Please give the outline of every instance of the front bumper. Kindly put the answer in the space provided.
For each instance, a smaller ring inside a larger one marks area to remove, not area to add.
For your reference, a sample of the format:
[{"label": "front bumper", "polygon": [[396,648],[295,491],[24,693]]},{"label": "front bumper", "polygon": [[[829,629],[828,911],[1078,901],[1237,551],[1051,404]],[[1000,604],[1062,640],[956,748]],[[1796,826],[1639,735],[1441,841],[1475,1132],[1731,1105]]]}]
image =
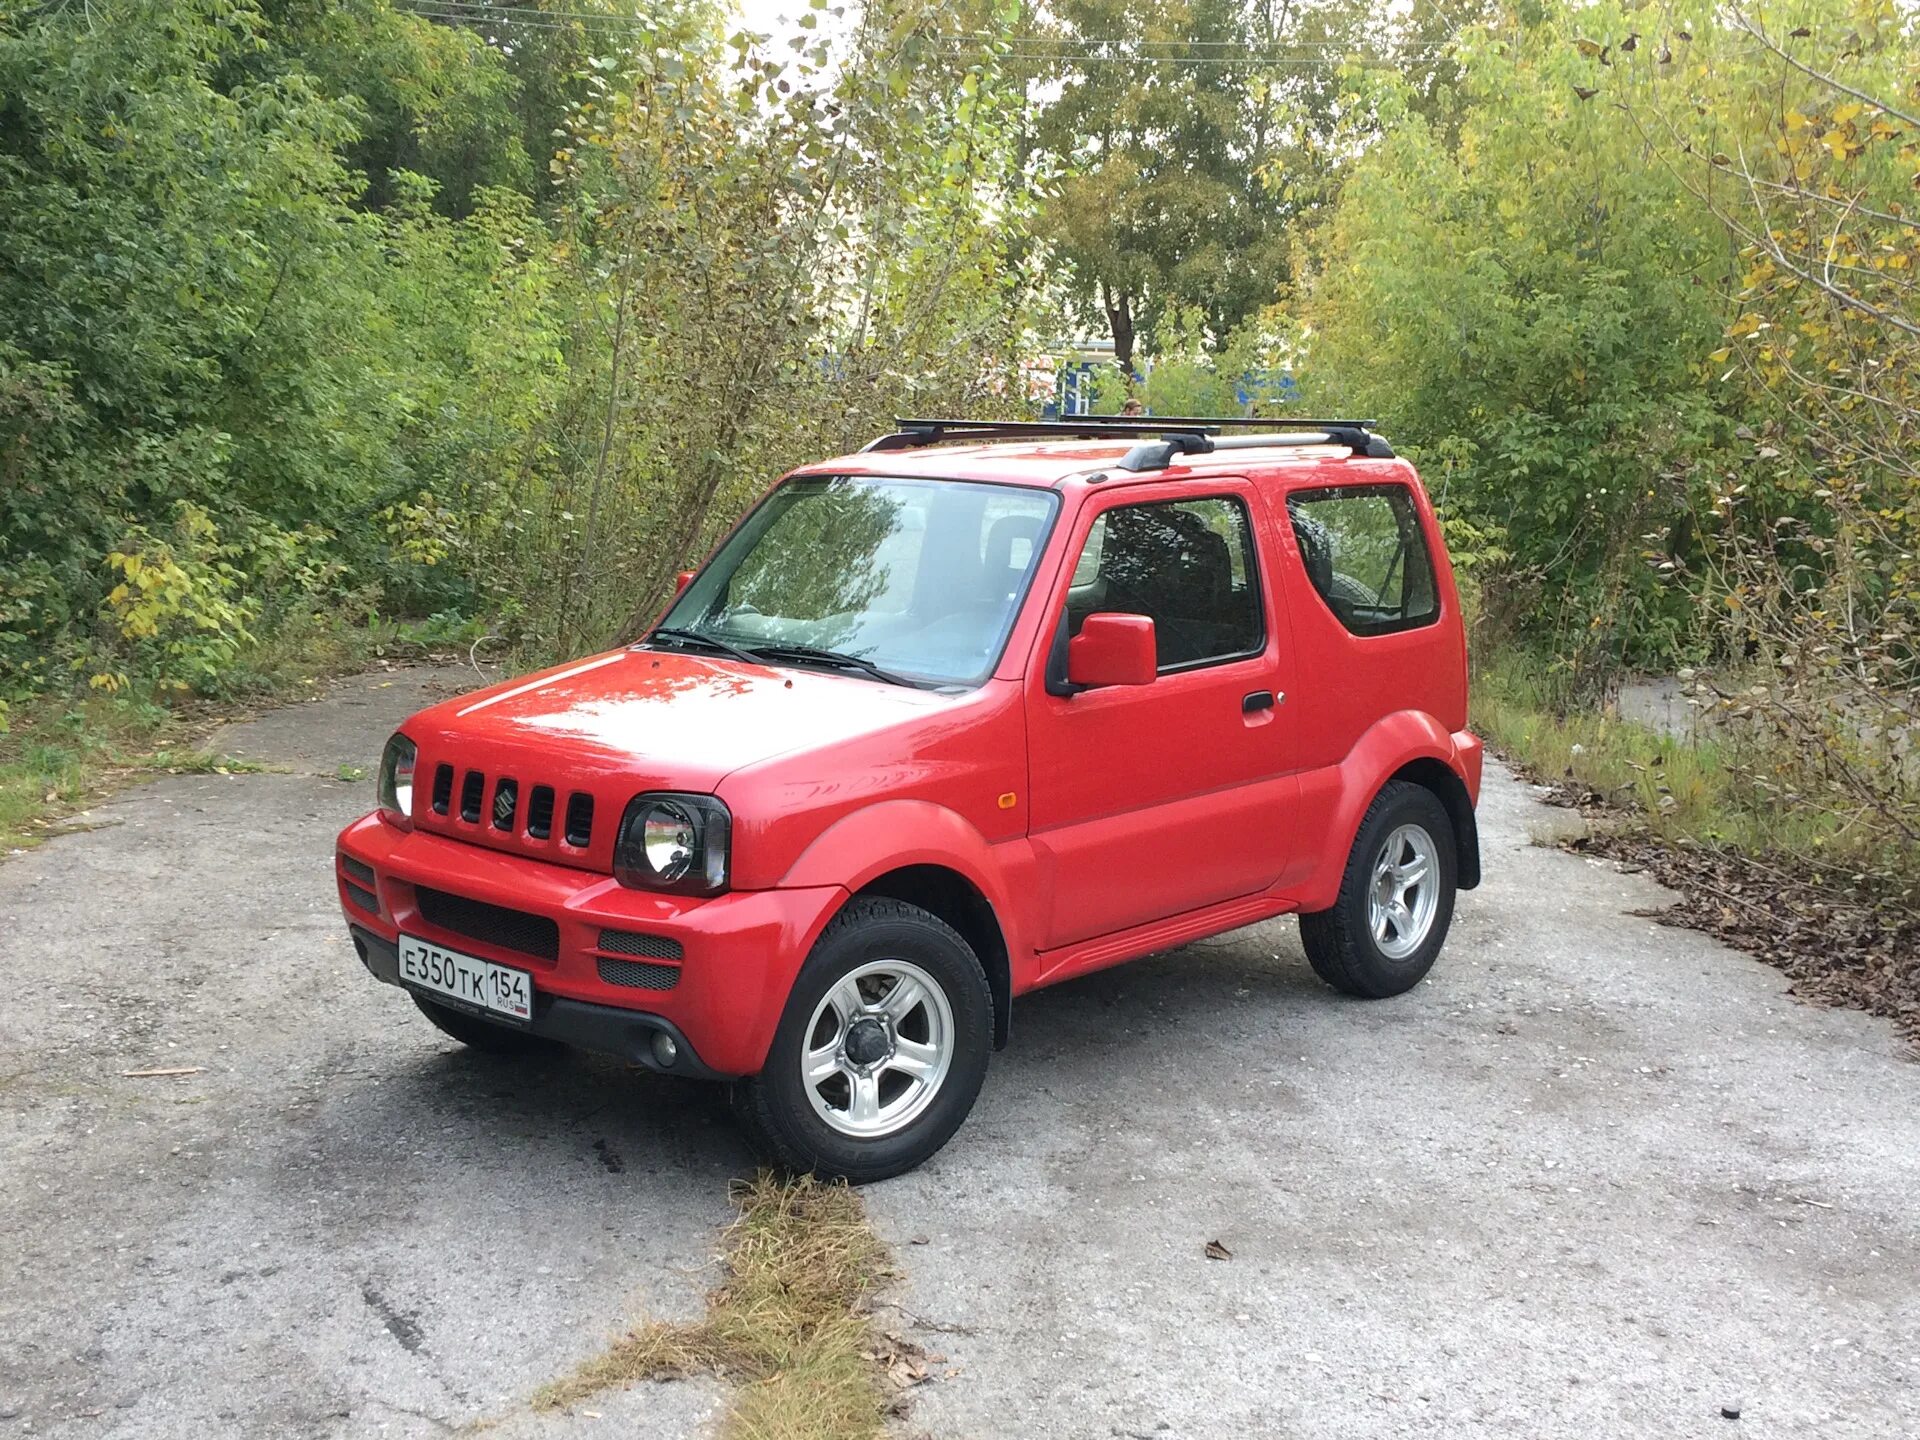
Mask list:
[{"label": "front bumper", "polygon": [[[682,1074],[727,1077],[756,1073],[762,1066],[795,975],[821,930],[847,897],[838,886],[734,892],[703,899],[629,889],[603,874],[499,852],[426,832],[402,830],[374,813],[352,824],[339,837],[335,874],[342,906],[371,974],[398,984],[394,952],[401,932],[530,973],[535,993],[534,1033]],[[552,926],[558,942],[532,951],[512,932],[493,938],[431,922],[422,911],[422,892],[441,899],[434,912],[447,920],[446,896],[504,908]],[[604,974],[621,973],[628,956],[602,948],[607,930],[666,942],[678,957],[639,967],[671,977],[658,989],[609,983]],[[673,1036],[679,1059],[665,1067],[654,1058],[650,1040],[661,1031]]]},{"label": "front bumper", "polygon": [[[611,1055],[650,1069],[697,1078],[722,1079],[734,1078],[707,1065],[676,1025],[663,1017],[642,1011],[536,994],[534,1017],[526,1026],[498,1020],[502,1026],[578,1048]],[[359,924],[349,924],[356,950],[371,975],[385,983],[406,988],[399,978],[397,945]],[[674,1042],[674,1060],[663,1064],[655,1048],[655,1037],[664,1034]],[[469,1011],[483,1019],[492,1019],[480,1011]]]}]

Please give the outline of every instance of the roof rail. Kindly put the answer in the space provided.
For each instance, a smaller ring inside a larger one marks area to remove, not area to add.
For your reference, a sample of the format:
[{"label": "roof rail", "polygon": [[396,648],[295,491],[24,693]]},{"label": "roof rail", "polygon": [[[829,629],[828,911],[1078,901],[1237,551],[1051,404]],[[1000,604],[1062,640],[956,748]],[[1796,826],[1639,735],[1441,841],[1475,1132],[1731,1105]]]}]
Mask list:
[{"label": "roof rail", "polygon": [[[902,450],[934,445],[974,443],[1025,437],[1042,437],[1140,440],[1120,463],[1120,468],[1137,471],[1167,468],[1178,454],[1204,454],[1226,449],[1333,444],[1372,458],[1393,458],[1394,452],[1386,440],[1373,432],[1374,421],[1280,417],[1156,417],[1085,416],[1055,421],[1010,421],[896,417],[897,431],[872,440],[861,453]],[[1227,431],[1259,430],[1271,433],[1223,434]]]}]

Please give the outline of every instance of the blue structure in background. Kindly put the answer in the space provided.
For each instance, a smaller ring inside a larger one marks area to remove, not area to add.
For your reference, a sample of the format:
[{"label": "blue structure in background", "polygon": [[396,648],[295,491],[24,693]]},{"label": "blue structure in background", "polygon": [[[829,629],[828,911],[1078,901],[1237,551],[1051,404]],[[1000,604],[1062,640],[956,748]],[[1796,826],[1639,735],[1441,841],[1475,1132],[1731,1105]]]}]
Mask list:
[{"label": "blue structure in background", "polygon": [[[1097,371],[1112,368],[1112,360],[1080,359],[1063,364],[1058,368],[1055,398],[1043,404],[1041,419],[1052,420],[1088,414],[1095,399]],[[1257,406],[1284,406],[1294,404],[1299,398],[1299,385],[1288,371],[1277,370],[1247,371],[1235,383],[1235,400],[1242,409]]]},{"label": "blue structure in background", "polygon": [[1266,403],[1285,405],[1295,403],[1299,397],[1299,387],[1290,373],[1278,370],[1245,372],[1236,383],[1235,390],[1236,401],[1243,407]]},{"label": "blue structure in background", "polygon": [[1050,413],[1044,418],[1056,419],[1062,417],[1089,414],[1096,395],[1096,370],[1112,367],[1112,361],[1081,360],[1061,366],[1059,371],[1056,400],[1046,408]]}]

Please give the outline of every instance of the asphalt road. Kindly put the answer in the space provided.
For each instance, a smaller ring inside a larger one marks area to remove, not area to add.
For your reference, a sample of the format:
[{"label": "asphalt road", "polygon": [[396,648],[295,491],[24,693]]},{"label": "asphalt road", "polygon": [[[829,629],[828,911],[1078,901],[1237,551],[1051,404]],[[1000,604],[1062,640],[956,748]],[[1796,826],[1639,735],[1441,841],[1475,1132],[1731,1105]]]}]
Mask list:
[{"label": "asphalt road", "polygon": [[[1482,805],[1488,884],[1462,902],[1449,948],[1429,984],[1395,1002],[1347,1002],[1316,984],[1287,921],[1207,942],[1024,1000],[970,1124],[934,1164],[865,1193],[905,1272],[888,1319],[946,1357],[901,1433],[942,1437],[1751,1436],[1898,1437],[1920,1435],[1920,1066],[1884,1022],[1796,1003],[1777,974],[1702,937],[1633,916],[1662,897],[1646,880],[1529,843],[1561,818],[1496,771]],[[731,1177],[751,1167],[716,1092],[577,1058],[520,1067],[461,1054],[358,967],[328,877],[332,834],[370,800],[337,766],[370,766],[389,727],[451,678],[413,671],[346,682],[329,698],[230,729],[218,743],[281,767],[272,774],[178,776],[122,793],[69,833],[0,867],[0,1434],[127,1437],[432,1436],[485,1419],[502,1436],[710,1434],[724,1394],[713,1382],[641,1386],[563,1416],[533,1415],[525,1398],[636,1319],[698,1314]],[[193,1075],[135,1078],[124,1071],[190,1067]]]}]

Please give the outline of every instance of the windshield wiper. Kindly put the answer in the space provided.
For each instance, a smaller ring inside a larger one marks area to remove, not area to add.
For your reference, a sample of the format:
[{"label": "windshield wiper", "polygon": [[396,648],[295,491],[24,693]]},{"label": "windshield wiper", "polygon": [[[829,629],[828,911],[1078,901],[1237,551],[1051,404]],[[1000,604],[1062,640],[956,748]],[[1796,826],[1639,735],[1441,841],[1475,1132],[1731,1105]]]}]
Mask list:
[{"label": "windshield wiper", "polygon": [[763,646],[762,655],[773,658],[790,658],[856,669],[883,682],[913,688],[921,688],[917,683],[887,670],[862,657],[844,652],[801,644],[776,643]]},{"label": "windshield wiper", "polygon": [[702,645],[739,660],[756,665],[765,665],[766,659],[762,654],[703,632],[674,627],[658,627],[643,638],[642,644],[650,644],[659,639]]}]

